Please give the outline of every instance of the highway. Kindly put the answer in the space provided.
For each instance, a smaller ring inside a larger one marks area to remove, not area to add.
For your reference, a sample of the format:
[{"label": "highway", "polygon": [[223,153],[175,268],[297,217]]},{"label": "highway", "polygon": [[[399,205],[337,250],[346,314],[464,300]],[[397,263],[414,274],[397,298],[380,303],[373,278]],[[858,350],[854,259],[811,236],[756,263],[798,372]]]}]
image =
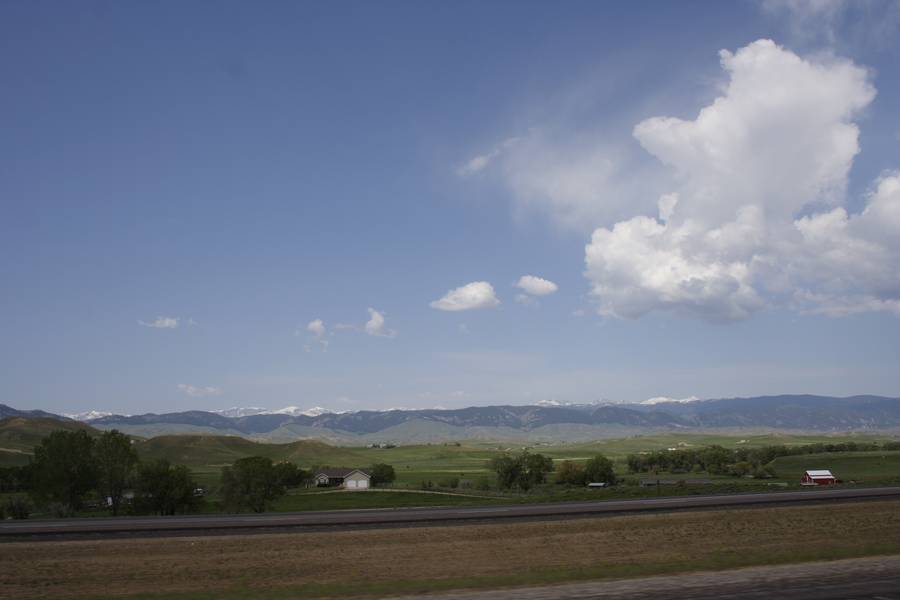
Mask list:
[{"label": "highway", "polygon": [[0,541],[74,538],[133,537],[171,535],[213,535],[343,528],[396,527],[430,524],[443,524],[514,519],[548,519],[708,509],[721,509],[885,499],[900,500],[900,487],[822,489],[786,492],[652,498],[625,500],[432,508],[372,509],[229,515],[192,515],[165,517],[111,517],[10,521],[0,522]]}]

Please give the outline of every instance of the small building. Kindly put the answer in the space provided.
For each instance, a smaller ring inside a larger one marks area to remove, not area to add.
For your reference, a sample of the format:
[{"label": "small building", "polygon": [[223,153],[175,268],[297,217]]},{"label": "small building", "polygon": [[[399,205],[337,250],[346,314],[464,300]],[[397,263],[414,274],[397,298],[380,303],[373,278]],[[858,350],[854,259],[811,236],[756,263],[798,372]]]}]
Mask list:
[{"label": "small building", "polygon": [[314,479],[317,486],[326,487],[341,487],[354,490],[367,489],[370,487],[371,477],[369,473],[363,470],[350,468],[330,468],[323,469],[316,473]]},{"label": "small building", "polygon": [[801,485],[808,486],[812,486],[833,485],[837,483],[837,480],[829,470],[806,470],[801,480]]}]

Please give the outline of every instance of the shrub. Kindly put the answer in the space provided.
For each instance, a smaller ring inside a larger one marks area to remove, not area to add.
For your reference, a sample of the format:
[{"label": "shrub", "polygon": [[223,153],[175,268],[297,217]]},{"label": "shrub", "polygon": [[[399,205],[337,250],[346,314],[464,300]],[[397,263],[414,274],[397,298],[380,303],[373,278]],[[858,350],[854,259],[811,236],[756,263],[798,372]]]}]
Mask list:
[{"label": "shrub", "polygon": [[371,482],[374,487],[380,486],[391,483],[396,479],[395,469],[391,465],[382,463],[371,465]]},{"label": "shrub", "polygon": [[586,482],[586,476],[584,467],[568,460],[561,463],[557,469],[555,475],[555,482],[558,484],[565,484],[583,486]]},{"label": "shrub", "polygon": [[14,519],[26,519],[30,516],[31,508],[31,502],[25,497],[19,496],[15,496],[6,500],[4,504],[4,512],[10,517]]},{"label": "shrub", "polygon": [[46,508],[48,513],[55,518],[69,518],[75,516],[75,511],[67,504],[60,502],[50,502]]}]

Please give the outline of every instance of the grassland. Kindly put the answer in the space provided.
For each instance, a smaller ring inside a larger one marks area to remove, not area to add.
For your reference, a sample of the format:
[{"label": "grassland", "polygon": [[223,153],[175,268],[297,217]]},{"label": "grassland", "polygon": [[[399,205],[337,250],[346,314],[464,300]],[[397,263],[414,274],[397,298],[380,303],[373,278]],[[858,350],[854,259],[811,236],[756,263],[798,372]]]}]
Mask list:
[{"label": "grassland", "polygon": [[308,598],[397,594],[466,588],[485,588],[590,579],[602,579],[899,553],[900,549],[900,512],[897,501],[871,503],[647,515],[558,521],[269,535],[129,540],[6,543],[0,546],[0,598],[107,598],[135,594],[137,598],[176,598],[196,600],[263,598]]},{"label": "grassland", "polygon": [[829,453],[782,457],[771,462],[772,466],[779,477],[787,477],[802,472],[806,469],[829,469],[839,478],[845,481],[853,480],[859,483],[881,482],[894,479],[900,482],[900,451],[876,451],[878,452]]}]

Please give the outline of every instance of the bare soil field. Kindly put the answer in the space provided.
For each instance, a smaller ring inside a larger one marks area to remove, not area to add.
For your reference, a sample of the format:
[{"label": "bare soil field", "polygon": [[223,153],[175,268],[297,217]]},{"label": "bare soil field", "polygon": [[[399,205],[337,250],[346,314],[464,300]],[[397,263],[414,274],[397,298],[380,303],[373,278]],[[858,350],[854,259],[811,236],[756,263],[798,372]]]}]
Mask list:
[{"label": "bare soil field", "polygon": [[887,501],[822,506],[698,512],[539,522],[239,536],[55,542],[19,542],[0,544],[0,598],[93,598],[126,596],[180,598],[294,598],[403,595],[432,591],[601,579],[900,553],[900,503]]}]

